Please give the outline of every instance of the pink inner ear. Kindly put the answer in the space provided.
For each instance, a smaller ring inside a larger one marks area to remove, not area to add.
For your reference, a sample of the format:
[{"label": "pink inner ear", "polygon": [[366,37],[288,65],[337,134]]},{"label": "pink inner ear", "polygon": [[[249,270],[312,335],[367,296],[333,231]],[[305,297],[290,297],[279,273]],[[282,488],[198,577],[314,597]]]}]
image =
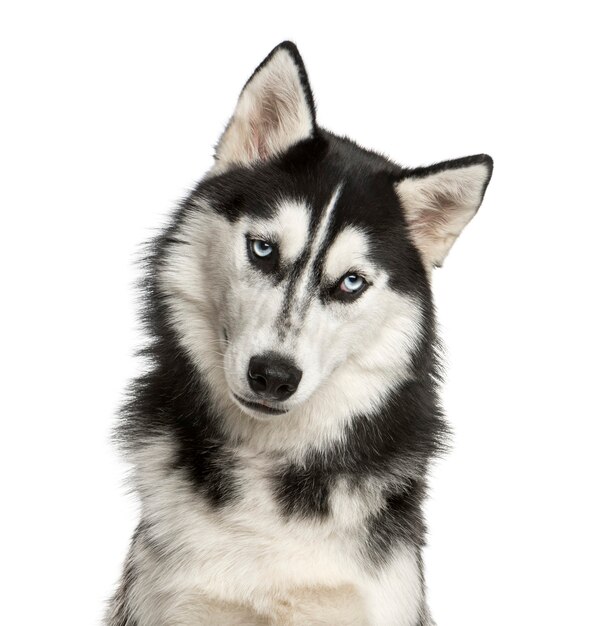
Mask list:
[{"label": "pink inner ear", "polygon": [[271,92],[265,94],[260,103],[258,114],[253,121],[253,126],[251,127],[253,142],[258,152],[258,156],[261,160],[265,160],[271,156],[271,144],[273,141],[273,135],[279,134],[282,129],[282,119],[291,117],[295,114],[291,109],[291,103],[284,99],[282,92]]},{"label": "pink inner ear", "polygon": [[260,132],[259,127],[252,119],[249,124],[250,130],[250,140],[248,144],[248,155],[251,160],[255,160],[258,158],[265,160],[268,156],[264,147],[264,142]]},{"label": "pink inner ear", "polygon": [[418,232],[424,236],[435,237],[441,236],[447,225],[448,221],[445,212],[449,205],[445,206],[439,203],[438,205],[434,205],[430,208],[422,209],[412,221],[412,225]]},{"label": "pink inner ear", "polygon": [[481,202],[487,180],[490,174],[490,166],[484,161],[477,163],[467,163],[462,167],[450,168],[438,171],[432,171],[430,175],[417,178],[406,178],[398,185],[397,189],[405,210],[412,237],[426,261],[433,266],[440,266],[451,248],[455,240],[474,215]]},{"label": "pink inner ear", "polygon": [[296,63],[285,50],[281,50],[260,69],[247,84],[238,102],[238,107],[217,148],[218,164],[245,163],[267,160],[287,149],[292,145],[310,136],[314,126],[313,111],[309,106]]},{"label": "pink inner ear", "polygon": [[267,160],[270,156],[270,135],[277,131],[277,126],[279,126],[279,117],[277,113],[277,104],[269,98],[265,98],[261,103],[260,107],[256,114],[251,117],[248,124],[250,135],[248,145],[248,154],[251,159]]}]

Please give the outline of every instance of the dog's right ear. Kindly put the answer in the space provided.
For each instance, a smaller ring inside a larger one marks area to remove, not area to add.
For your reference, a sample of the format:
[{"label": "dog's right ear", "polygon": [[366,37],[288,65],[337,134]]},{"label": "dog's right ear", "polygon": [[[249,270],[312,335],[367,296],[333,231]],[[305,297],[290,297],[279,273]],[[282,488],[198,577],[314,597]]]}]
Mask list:
[{"label": "dog's right ear", "polygon": [[247,82],[241,93],[234,113],[216,148],[217,171],[232,165],[247,165],[268,159],[281,153],[296,143],[313,136],[315,129],[315,112],[313,99],[306,72],[299,52],[293,42],[283,42],[271,51]]}]

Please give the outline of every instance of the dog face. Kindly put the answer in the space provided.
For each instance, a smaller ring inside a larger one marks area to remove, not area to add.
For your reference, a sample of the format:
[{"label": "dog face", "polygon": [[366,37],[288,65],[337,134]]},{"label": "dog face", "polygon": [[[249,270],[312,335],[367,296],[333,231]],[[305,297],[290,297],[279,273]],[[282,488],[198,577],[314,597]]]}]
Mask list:
[{"label": "dog face", "polygon": [[[304,180],[300,189],[288,193],[284,185],[271,195],[259,193],[246,201],[265,205],[259,216],[247,211],[223,230],[218,258],[225,266],[212,291],[217,301],[218,333],[225,342],[223,362],[227,386],[232,396],[248,411],[255,415],[285,412],[303,404],[343,365],[349,363],[362,371],[405,368],[419,332],[420,304],[413,287],[422,284],[422,272],[413,254],[410,260],[399,206],[394,208],[403,251],[404,269],[400,269],[383,256],[383,247],[393,243],[377,228],[377,238],[372,224],[348,218],[355,202],[370,210],[373,199],[351,188],[348,182],[332,178],[320,186],[318,197],[307,193]],[[272,189],[279,172],[272,171],[268,180],[259,170],[257,177],[265,189]],[[341,392],[355,399],[358,395],[350,381]]]},{"label": "dog face", "polygon": [[485,154],[408,171],[348,140],[336,137],[317,126],[311,92],[301,57],[293,44],[284,43],[270,53],[244,87],[232,118],[217,147],[216,164],[182,208],[175,225],[165,238],[158,278],[177,337],[206,378],[215,396],[254,418],[269,420],[279,414],[300,412],[315,420],[314,405],[344,415],[369,411],[410,374],[411,365],[425,336],[425,319],[430,316],[429,271],[442,263],[454,240],[478,209],[491,174],[491,160]]}]

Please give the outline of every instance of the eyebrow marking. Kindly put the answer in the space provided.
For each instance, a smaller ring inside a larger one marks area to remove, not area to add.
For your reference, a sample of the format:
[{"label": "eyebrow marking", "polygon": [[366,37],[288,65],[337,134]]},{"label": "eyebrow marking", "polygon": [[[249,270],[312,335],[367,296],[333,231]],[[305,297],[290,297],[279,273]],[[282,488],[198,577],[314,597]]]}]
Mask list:
[{"label": "eyebrow marking", "polygon": [[308,240],[310,215],[306,204],[303,200],[291,199],[289,200],[280,200],[276,205],[276,211],[271,218],[253,220],[248,223],[249,236],[272,242],[280,246],[280,253],[283,260],[289,263],[295,261],[302,252]]},{"label": "eyebrow marking", "polygon": [[296,301],[300,301],[305,297],[305,292],[311,281],[311,272],[318,259],[320,250],[322,246],[326,241],[331,221],[331,217],[342,188],[341,184],[335,190],[329,202],[326,206],[322,214],[312,242],[310,248],[308,257],[305,266],[302,271],[300,280],[296,287],[295,294]]},{"label": "eyebrow marking", "polygon": [[331,282],[337,280],[343,276],[346,272],[368,266],[369,262],[367,258],[369,245],[366,234],[359,228],[350,225],[340,231],[326,252],[323,267],[320,268],[324,274]]},{"label": "eyebrow marking", "polygon": [[285,291],[284,300],[278,319],[278,332],[281,338],[285,337],[287,330],[292,326],[295,317],[304,313],[307,296],[307,289],[312,282],[314,274],[320,251],[327,239],[331,222],[332,215],[343,186],[341,183],[336,189],[322,212],[318,225],[310,234],[311,245],[307,246],[304,253],[294,266]]},{"label": "eyebrow marking", "polygon": [[279,239],[281,248],[280,252],[286,261],[293,262],[305,248],[309,234],[309,217],[305,202],[292,200],[279,203],[279,209],[277,214],[272,223],[273,227],[277,229],[277,235]]}]

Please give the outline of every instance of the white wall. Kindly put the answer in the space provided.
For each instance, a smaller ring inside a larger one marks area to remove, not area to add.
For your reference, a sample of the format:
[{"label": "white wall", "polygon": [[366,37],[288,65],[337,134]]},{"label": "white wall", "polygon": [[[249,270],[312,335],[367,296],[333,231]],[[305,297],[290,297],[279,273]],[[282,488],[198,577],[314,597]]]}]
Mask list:
[{"label": "white wall", "polygon": [[2,624],[98,624],[103,603],[116,581],[138,509],[121,484],[125,471],[108,438],[127,378],[138,369],[133,353],[139,343],[134,290],[138,245],[158,228],[174,203],[209,167],[214,144],[249,73],[275,44],[289,37],[297,42],[308,67],[322,124],[411,166],[486,151],[495,158],[496,170],[482,209],[435,277],[438,310],[448,351],[445,405],[455,431],[455,450],[436,466],[428,510],[430,530],[427,564],[431,606],[440,626],[483,626],[609,624],[608,401],[608,239],[610,226],[607,20],[595,2],[376,2],[365,3],[291,3],[15,2],[0,9],[0,173],[2,324],[0,475],[2,480]]}]

